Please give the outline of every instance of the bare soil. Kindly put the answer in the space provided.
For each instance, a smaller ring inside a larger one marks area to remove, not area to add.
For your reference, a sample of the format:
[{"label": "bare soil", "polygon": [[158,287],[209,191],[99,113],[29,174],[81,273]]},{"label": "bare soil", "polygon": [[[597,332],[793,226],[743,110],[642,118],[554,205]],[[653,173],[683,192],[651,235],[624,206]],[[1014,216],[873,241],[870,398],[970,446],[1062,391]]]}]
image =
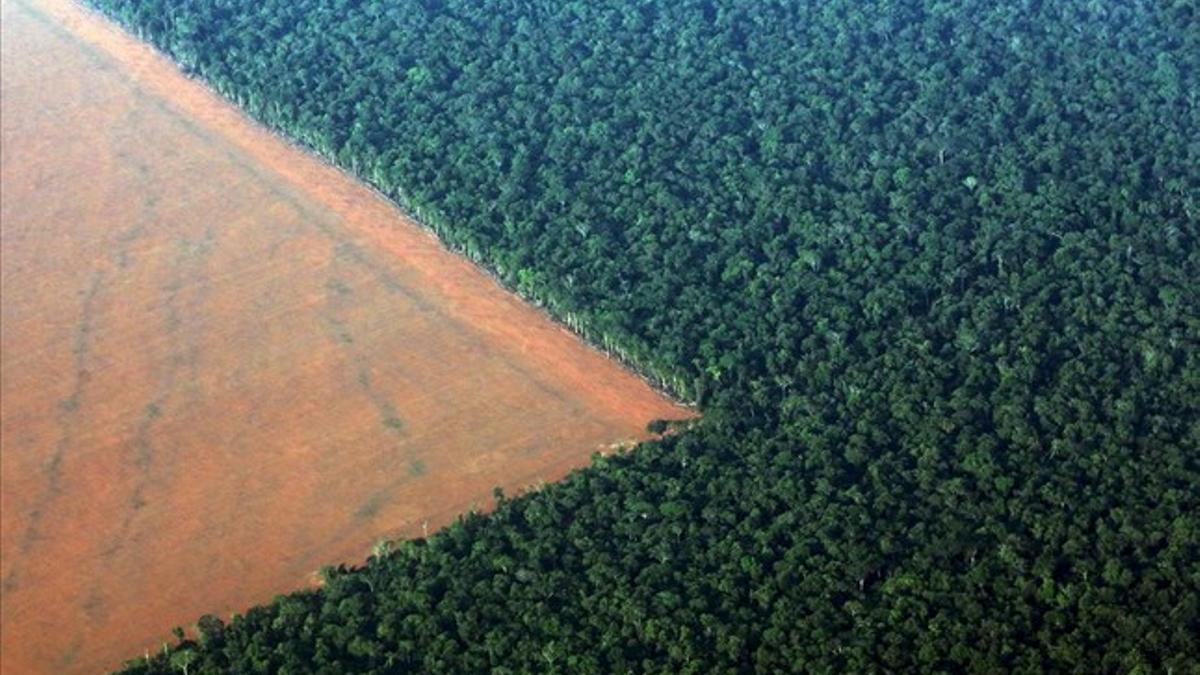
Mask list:
[{"label": "bare soil", "polygon": [[310,583],[321,565],[361,561],[380,538],[420,536],[489,501],[494,485],[514,493],[587,464],[592,453],[644,437],[648,420],[692,415],[507,291],[372,192],[259,127],[148,48],[68,0],[3,0],[0,127],[0,449],[0,669],[5,673],[96,672],[157,647],[173,627],[208,613],[224,616]]}]

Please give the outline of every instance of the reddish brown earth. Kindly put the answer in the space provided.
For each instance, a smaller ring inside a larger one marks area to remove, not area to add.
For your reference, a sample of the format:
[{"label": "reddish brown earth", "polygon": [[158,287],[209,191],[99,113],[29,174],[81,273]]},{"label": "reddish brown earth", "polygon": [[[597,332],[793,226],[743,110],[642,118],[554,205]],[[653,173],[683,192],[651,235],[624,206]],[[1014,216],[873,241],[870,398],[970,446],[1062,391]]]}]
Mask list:
[{"label": "reddish brown earth", "polygon": [[489,500],[494,485],[515,492],[587,464],[592,453],[643,436],[648,419],[690,415],[500,287],[368,190],[255,126],[147,48],[65,0],[4,0],[2,22],[2,174],[0,178],[0,369],[0,522],[2,526],[0,670],[6,673],[90,672],[118,666],[206,612],[223,616],[308,583],[322,564],[360,561],[380,538],[420,535]]}]

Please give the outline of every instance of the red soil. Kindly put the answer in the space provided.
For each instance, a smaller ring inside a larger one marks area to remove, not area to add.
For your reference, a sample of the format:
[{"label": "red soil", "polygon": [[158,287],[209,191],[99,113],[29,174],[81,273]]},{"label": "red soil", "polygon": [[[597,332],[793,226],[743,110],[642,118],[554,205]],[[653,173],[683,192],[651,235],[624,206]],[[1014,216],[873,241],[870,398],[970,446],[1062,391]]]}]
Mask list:
[{"label": "red soil", "polygon": [[512,493],[587,464],[592,452],[643,437],[647,420],[691,415],[500,287],[369,190],[259,128],[148,48],[65,0],[3,1],[0,234],[0,369],[0,580],[0,669],[5,673],[91,672],[120,665],[206,612],[223,616],[306,584],[322,564],[361,561],[375,540],[430,532],[470,508],[487,506],[497,484]]}]

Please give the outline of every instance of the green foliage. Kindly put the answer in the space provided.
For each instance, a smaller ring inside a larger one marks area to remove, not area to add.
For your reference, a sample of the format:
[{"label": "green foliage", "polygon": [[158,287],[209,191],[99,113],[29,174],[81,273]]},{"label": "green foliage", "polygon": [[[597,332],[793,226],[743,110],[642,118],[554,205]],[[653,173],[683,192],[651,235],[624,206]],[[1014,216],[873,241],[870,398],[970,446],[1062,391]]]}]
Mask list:
[{"label": "green foliage", "polygon": [[93,0],[261,120],[379,187],[464,253],[592,339],[706,408],[704,422],[574,475],[569,480],[376,557],[362,570],[331,570],[321,591],[284,597],[164,656],[130,664],[130,672],[165,672],[193,652],[190,672],[752,672],[975,671],[1195,672],[1200,645],[1200,198],[1200,18],[1191,2],[1090,2],[658,0],[585,2],[300,0],[230,1]]}]

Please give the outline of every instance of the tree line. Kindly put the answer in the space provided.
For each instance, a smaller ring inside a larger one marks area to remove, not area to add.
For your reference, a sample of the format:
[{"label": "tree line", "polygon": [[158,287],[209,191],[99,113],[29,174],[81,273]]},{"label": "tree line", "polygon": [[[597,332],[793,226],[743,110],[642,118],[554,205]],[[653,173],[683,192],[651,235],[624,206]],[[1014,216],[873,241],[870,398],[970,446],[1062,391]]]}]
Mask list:
[{"label": "tree line", "polygon": [[324,588],[284,596],[224,623],[212,618],[163,653],[128,663],[134,672],[516,672],[1188,672],[1200,667],[1200,118],[1200,23],[1194,3],[1172,0],[1119,3],[961,0],[653,0],[529,1],[229,0],[91,0],[261,121],[371,183],[516,290],[706,411],[702,423],[593,466],[535,494],[502,499],[492,515],[472,515],[426,539],[393,543],[359,569],[327,569]]}]

